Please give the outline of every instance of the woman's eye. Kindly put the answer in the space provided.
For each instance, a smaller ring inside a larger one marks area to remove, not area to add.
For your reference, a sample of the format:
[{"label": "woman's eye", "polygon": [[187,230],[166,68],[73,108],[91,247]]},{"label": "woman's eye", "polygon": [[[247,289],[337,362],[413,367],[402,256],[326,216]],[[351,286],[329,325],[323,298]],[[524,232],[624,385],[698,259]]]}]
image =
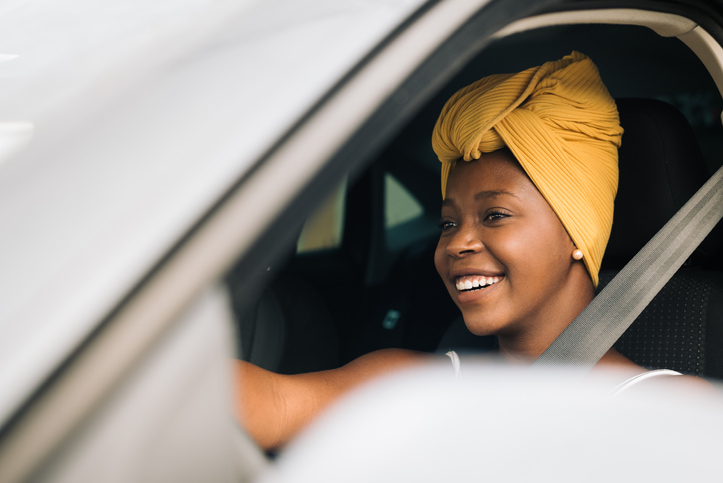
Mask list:
[{"label": "woman's eye", "polygon": [[453,222],[448,220],[441,220],[438,224],[439,228],[443,231],[446,231],[456,226],[456,223]]},{"label": "woman's eye", "polygon": [[494,211],[489,213],[485,215],[485,221],[498,221],[508,217],[509,215],[505,213],[498,211]]}]

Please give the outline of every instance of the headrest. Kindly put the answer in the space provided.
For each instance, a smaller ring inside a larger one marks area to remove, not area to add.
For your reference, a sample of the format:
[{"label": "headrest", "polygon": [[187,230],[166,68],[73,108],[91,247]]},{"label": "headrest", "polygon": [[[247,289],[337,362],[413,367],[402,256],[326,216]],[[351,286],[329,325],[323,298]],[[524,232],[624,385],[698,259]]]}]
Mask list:
[{"label": "headrest", "polygon": [[619,154],[619,185],[615,205],[612,232],[602,263],[603,269],[619,269],[627,263],[709,177],[703,156],[691,127],[684,116],[674,107],[658,99],[616,99],[621,123],[625,132]]}]

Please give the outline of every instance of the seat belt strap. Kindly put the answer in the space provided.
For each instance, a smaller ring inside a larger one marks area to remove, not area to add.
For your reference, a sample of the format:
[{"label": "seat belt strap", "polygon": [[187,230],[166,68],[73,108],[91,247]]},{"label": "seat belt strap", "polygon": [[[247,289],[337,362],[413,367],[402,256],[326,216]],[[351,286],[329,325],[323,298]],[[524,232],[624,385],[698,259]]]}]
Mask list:
[{"label": "seat belt strap", "polygon": [[612,346],[688,258],[723,216],[723,167],[721,167],[630,261],[559,336],[538,359],[532,366],[562,365],[584,371],[590,370]]}]

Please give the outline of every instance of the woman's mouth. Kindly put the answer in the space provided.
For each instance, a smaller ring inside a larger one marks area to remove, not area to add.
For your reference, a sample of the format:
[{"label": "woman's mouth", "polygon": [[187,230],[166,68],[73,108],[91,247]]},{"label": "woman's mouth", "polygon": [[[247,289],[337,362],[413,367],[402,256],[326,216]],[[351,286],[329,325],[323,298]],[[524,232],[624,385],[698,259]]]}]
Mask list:
[{"label": "woman's mouth", "polygon": [[497,276],[466,275],[464,276],[457,277],[455,281],[455,285],[458,292],[470,292],[484,289],[501,281],[503,277]]}]

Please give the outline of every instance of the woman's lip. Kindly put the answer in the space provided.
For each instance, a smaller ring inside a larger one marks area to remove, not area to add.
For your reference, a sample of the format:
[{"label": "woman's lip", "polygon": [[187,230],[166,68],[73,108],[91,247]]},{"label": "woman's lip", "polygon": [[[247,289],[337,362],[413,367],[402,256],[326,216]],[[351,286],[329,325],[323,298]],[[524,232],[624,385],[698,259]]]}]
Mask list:
[{"label": "woman's lip", "polygon": [[453,281],[460,277],[467,276],[473,276],[496,277],[502,277],[504,276],[503,272],[490,270],[474,268],[470,268],[466,269],[462,269],[454,270],[450,272],[450,276]]}]

